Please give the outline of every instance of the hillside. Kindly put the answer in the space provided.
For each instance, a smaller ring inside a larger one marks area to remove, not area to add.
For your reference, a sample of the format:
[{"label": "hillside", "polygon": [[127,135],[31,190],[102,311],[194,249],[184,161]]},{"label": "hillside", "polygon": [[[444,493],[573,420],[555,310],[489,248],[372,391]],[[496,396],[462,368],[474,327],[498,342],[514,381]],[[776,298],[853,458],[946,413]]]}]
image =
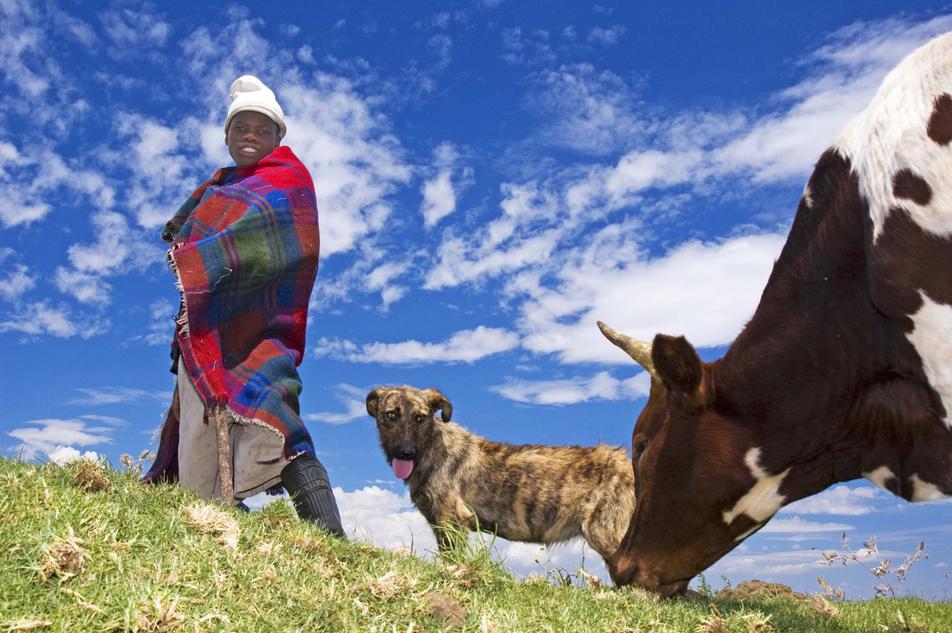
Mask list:
[{"label": "hillside", "polygon": [[0,460],[0,631],[400,631],[646,631],[831,631],[952,631],[952,604],[903,599],[840,603],[793,595],[770,596],[763,590],[687,600],[658,600],[638,590],[567,586],[564,575],[519,582],[508,575],[481,550],[462,547],[441,564],[430,564],[404,552],[391,553],[361,543],[336,541],[296,519],[288,503],[273,503],[260,513],[244,514],[206,504],[176,486],[149,487],[136,482],[135,471],[121,472],[83,461],[61,467]]}]

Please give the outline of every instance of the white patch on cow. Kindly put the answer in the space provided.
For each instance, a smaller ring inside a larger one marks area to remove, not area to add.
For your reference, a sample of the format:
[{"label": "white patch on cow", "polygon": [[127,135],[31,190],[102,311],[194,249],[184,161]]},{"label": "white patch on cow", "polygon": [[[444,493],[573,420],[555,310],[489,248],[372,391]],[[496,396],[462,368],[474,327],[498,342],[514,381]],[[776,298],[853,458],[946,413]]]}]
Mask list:
[{"label": "white patch on cow", "polygon": [[939,395],[945,409],[945,426],[952,431],[952,334],[952,306],[933,302],[924,292],[919,291],[924,304],[916,313],[910,316],[914,324],[914,328],[907,336],[922,360],[924,372],[931,386]]},{"label": "white patch on cow", "polygon": [[886,482],[891,479],[896,479],[895,475],[888,466],[883,465],[869,472],[862,473],[862,476],[877,486],[887,490]]},{"label": "white patch on cow", "polygon": [[[868,202],[875,242],[881,233],[887,216],[891,209],[898,207],[906,210],[916,224],[928,232],[940,236],[952,236],[952,144],[940,146],[927,136],[927,126],[933,110],[935,98],[945,93],[952,93],[952,32],[938,37],[911,53],[885,77],[876,95],[867,108],[848,123],[834,142],[833,147],[842,156],[849,159],[858,178],[860,192]],[[898,199],[893,192],[893,177],[900,169],[909,169],[928,183],[932,190],[931,200],[924,206],[907,199]]]},{"label": "white patch on cow", "polygon": [[728,526],[739,516],[743,513],[759,525],[765,522],[781,508],[786,497],[777,493],[785,476],[790,472],[789,468],[780,474],[770,475],[760,466],[761,449],[757,447],[748,450],[745,456],[744,461],[755,480],[753,487],[729,510],[723,512],[723,520]]},{"label": "white patch on cow", "polygon": [[813,204],[812,193],[808,182],[805,186],[802,195],[802,201],[806,208],[811,208],[812,210]]},{"label": "white patch on cow", "polygon": [[913,491],[910,500],[916,502],[937,500],[947,496],[935,485],[923,480],[916,474],[912,474],[909,478]]}]

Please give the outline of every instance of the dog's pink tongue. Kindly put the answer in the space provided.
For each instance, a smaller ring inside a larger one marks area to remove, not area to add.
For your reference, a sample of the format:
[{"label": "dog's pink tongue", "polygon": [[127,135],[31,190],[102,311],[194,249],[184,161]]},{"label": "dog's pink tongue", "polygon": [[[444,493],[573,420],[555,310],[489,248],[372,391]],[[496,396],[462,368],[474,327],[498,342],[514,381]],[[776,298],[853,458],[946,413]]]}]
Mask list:
[{"label": "dog's pink tongue", "polygon": [[400,479],[405,480],[411,475],[413,468],[413,461],[394,458],[392,461],[392,466],[394,474]]}]

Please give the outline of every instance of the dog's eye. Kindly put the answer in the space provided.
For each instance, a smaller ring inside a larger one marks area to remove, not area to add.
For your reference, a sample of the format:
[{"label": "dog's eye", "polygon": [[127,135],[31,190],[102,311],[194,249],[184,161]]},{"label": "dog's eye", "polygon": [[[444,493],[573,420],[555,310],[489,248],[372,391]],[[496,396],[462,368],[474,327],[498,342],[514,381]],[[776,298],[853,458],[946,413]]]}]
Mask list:
[{"label": "dog's eye", "polygon": [[386,414],[387,419],[392,421],[397,419],[397,413],[393,411],[388,411]]},{"label": "dog's eye", "polygon": [[415,420],[416,418],[416,422],[421,423],[425,421],[426,417],[425,415],[421,414],[417,414]]}]

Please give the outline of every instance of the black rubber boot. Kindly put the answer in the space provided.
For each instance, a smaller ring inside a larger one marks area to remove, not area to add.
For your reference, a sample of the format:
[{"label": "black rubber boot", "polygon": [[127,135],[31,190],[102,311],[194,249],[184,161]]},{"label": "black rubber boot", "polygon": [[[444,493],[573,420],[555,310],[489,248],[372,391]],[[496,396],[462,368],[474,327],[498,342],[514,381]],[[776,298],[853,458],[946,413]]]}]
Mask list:
[{"label": "black rubber boot", "polygon": [[283,483],[292,499],[300,518],[311,522],[334,535],[343,538],[345,537],[338,509],[326,470],[317,459],[308,455],[303,455],[294,459],[281,473]]}]

